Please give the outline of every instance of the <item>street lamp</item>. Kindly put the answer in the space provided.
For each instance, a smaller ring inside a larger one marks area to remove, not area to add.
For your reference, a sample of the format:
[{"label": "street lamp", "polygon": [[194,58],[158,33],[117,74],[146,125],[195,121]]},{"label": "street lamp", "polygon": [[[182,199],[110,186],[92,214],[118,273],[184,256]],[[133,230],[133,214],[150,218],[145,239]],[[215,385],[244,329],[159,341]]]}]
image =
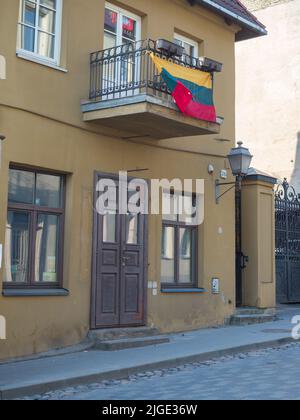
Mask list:
[{"label": "street lamp", "polygon": [[[231,150],[228,156],[228,159],[231,167],[232,173],[236,178],[236,182],[226,183],[222,183],[218,180],[216,180],[216,203],[219,204],[220,199],[231,190],[235,187],[240,191],[242,186],[242,179],[247,176],[250,166],[253,157],[250,152],[247,148],[243,146],[243,142],[238,142],[238,147],[231,149]],[[220,194],[221,187],[227,185],[233,186],[227,190],[222,194]]]}]

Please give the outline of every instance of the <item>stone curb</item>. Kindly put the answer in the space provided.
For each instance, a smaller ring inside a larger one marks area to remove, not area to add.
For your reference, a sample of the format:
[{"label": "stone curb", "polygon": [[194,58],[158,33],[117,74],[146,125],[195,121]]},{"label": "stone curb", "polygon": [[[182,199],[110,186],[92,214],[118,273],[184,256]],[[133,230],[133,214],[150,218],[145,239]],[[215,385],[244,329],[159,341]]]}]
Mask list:
[{"label": "stone curb", "polygon": [[69,387],[92,384],[106,380],[119,380],[126,379],[130,376],[147,371],[171,368],[190,363],[203,362],[213,359],[259,350],[270,348],[279,347],[296,341],[291,337],[280,339],[229,348],[205,353],[201,353],[189,356],[185,356],[141,365],[129,368],[126,368],[88,375],[84,375],[76,377],[70,377],[65,379],[37,384],[33,385],[21,386],[14,388],[0,389],[0,400],[11,400],[45,393]]}]

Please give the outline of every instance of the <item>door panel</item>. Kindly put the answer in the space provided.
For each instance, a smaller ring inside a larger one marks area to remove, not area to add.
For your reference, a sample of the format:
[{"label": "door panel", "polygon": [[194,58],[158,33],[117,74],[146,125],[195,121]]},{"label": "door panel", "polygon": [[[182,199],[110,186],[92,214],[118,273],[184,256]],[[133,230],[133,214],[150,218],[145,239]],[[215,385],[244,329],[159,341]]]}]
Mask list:
[{"label": "door panel", "polygon": [[[119,302],[120,286],[119,282],[120,260],[120,245],[117,233],[116,234],[116,243],[103,242],[107,239],[104,233],[107,227],[111,230],[111,227],[105,217],[98,215],[97,220],[98,236],[97,234],[96,253],[97,262],[96,269],[96,294],[95,298],[96,316],[96,325],[118,325],[120,316],[119,307]],[[119,228],[120,220],[118,216],[116,223],[114,221],[114,229],[118,230]],[[115,219],[110,218],[108,219],[111,223]]]},{"label": "door panel", "polygon": [[[147,265],[146,250],[147,234],[146,230],[147,224],[147,217],[139,214],[103,216],[96,214],[94,231],[94,259],[96,258],[94,265],[92,305],[92,328],[131,326],[140,326],[145,324],[145,303],[147,287],[146,279]],[[102,177],[98,175],[97,181]]]}]

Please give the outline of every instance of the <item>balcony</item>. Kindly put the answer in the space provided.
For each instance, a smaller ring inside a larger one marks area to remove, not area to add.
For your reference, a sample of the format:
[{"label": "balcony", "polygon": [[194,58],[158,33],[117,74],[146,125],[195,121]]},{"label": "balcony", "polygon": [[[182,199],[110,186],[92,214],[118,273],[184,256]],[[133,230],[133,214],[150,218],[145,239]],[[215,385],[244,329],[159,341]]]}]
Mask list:
[{"label": "balcony", "polygon": [[166,57],[160,50],[156,49],[156,41],[146,40],[92,53],[90,59],[90,87],[89,100],[82,103],[83,118],[85,122],[91,122],[122,131],[124,138],[141,138],[162,139],[213,134],[219,134],[221,121],[214,123],[189,117],[181,113],[175,104],[172,97],[153,62],[150,56],[151,52],[160,57],[189,68],[203,69],[198,59],[185,55],[178,57]]}]

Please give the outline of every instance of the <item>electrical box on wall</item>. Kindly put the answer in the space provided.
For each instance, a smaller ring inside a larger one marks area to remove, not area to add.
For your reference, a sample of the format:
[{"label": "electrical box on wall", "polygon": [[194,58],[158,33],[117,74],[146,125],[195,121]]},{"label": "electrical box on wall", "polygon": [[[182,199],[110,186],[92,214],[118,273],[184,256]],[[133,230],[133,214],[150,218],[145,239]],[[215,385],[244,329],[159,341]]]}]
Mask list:
[{"label": "electrical box on wall", "polygon": [[213,278],[212,281],[212,293],[215,294],[219,294],[220,292],[220,279],[216,278]]}]

